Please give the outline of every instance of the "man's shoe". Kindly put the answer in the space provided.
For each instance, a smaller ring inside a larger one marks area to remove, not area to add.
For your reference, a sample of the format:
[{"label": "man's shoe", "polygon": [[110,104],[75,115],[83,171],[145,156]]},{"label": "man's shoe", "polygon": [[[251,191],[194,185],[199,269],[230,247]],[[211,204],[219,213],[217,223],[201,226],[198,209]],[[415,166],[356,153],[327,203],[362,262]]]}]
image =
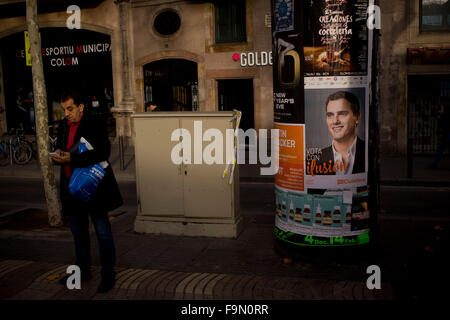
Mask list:
[{"label": "man's shoe", "polygon": [[108,292],[114,287],[115,281],[115,273],[113,273],[111,274],[102,276],[102,279],[100,284],[97,290],[97,293],[104,293]]},{"label": "man's shoe", "polygon": [[[84,282],[89,281],[91,278],[91,273],[89,272],[85,272],[81,271],[81,281]],[[64,285],[64,286],[67,285],[67,281],[70,276],[72,276],[72,274],[68,274],[59,280],[59,284]]]}]

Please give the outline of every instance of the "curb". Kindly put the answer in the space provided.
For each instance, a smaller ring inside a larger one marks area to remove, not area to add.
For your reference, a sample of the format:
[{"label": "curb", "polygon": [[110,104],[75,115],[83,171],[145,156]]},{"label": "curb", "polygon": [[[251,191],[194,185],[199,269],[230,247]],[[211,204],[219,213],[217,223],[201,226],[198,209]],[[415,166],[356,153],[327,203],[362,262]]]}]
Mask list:
[{"label": "curb", "polygon": [[443,187],[445,188],[450,187],[450,181],[428,180],[405,179],[399,179],[397,180],[382,180],[380,181],[380,185],[385,186],[401,186],[422,187]]},{"label": "curb", "polygon": [[382,283],[382,290],[369,290],[363,282],[264,276],[211,273],[180,272],[172,271],[125,268],[116,268],[116,284],[110,292],[103,294],[97,294],[96,289],[100,279],[100,267],[96,266],[92,268],[92,279],[88,282],[82,282],[80,290],[70,290],[59,284],[59,279],[66,275],[66,265],[58,264],[51,264],[20,260],[2,260],[0,264],[0,298],[12,300],[154,300],[194,300],[198,299],[219,300],[362,300],[394,300],[392,286],[388,283]]}]

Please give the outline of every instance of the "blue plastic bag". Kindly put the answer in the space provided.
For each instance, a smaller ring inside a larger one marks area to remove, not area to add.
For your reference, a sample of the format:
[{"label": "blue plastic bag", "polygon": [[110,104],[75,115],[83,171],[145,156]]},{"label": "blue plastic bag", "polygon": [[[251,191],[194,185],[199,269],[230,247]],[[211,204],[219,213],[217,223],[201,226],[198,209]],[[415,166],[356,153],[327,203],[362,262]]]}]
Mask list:
[{"label": "blue plastic bag", "polygon": [[[91,166],[80,168],[75,168],[69,182],[69,189],[72,195],[81,200],[85,202],[89,201],[106,173],[105,169],[109,164],[105,161]],[[92,146],[87,140],[82,137],[80,140],[78,147],[78,150],[80,154],[88,150],[93,150]]]}]

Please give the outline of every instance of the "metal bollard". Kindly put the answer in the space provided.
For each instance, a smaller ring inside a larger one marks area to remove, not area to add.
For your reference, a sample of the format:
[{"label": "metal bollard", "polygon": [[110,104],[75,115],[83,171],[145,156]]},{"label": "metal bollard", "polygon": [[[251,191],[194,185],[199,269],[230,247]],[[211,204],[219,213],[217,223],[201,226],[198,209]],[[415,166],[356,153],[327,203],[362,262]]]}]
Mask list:
[{"label": "metal bollard", "polygon": [[121,171],[125,170],[124,157],[124,151],[123,140],[123,136],[119,136],[119,147],[120,165],[120,169]]},{"label": "metal bollard", "polygon": [[12,144],[13,142],[11,138],[9,141],[9,148],[10,162],[11,167],[13,164],[13,148]]}]

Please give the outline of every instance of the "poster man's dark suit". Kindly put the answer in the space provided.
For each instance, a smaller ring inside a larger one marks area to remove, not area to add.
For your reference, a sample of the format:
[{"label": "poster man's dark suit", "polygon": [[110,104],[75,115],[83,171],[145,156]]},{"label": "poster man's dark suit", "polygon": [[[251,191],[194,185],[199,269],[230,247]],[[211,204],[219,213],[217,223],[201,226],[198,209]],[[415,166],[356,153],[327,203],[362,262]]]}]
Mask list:
[{"label": "poster man's dark suit", "polygon": [[[354,163],[353,167],[352,174],[365,172],[365,142],[358,137],[357,137]],[[322,153],[319,161],[318,162],[319,165],[323,163],[327,163],[328,164],[330,160],[333,165],[335,163],[333,151],[331,144],[329,147],[322,149]],[[335,172],[331,172],[323,175],[335,175]]]}]

